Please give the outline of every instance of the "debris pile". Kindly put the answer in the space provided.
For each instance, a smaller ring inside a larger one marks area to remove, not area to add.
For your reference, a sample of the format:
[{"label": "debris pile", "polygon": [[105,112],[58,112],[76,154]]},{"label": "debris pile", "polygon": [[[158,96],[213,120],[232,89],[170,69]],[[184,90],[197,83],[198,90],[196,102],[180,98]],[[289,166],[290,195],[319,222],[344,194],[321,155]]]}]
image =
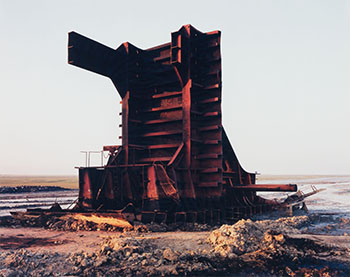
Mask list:
[{"label": "debris pile", "polygon": [[299,217],[282,218],[275,220],[266,220],[254,222],[250,220],[241,220],[233,225],[223,225],[219,229],[212,231],[207,240],[213,247],[213,251],[219,254],[223,257],[229,257],[240,261],[240,263],[250,267],[253,272],[270,272],[274,274],[291,275],[289,276],[299,275],[312,265],[319,269],[326,271],[323,267],[327,267],[329,272],[339,272],[334,268],[342,268],[350,272],[350,265],[349,261],[350,253],[350,249],[341,249],[335,246],[320,244],[317,241],[298,236],[311,222],[307,216],[297,216]]},{"label": "debris pile", "polygon": [[50,255],[47,253],[37,253],[25,250],[19,250],[0,254],[0,276],[21,276],[25,275],[44,276],[51,276],[59,272],[60,275],[83,276],[158,276],[167,276],[195,274],[223,273],[226,268],[223,264],[219,266],[222,259],[212,253],[206,252],[201,253],[188,250],[182,253],[167,247],[158,248],[153,244],[151,240],[144,239],[124,238],[117,235],[104,241],[99,251],[93,253],[83,252],[68,254],[62,254]]},{"label": "debris pile", "polygon": [[38,253],[30,251],[23,249],[9,252],[4,252],[0,253],[0,276],[52,276],[57,274],[57,272],[63,273],[71,271],[72,266],[70,264],[66,264],[64,256],[57,253],[42,252]]},{"label": "debris pile", "polygon": [[[73,254],[66,259],[71,263],[79,270],[73,274],[84,274],[91,272],[99,273],[103,275],[176,275],[185,273],[190,268],[197,268],[198,265],[187,263],[183,258],[181,263],[179,259],[180,254],[169,248],[159,249],[153,244],[151,240],[130,238],[124,239],[117,236],[116,237],[108,239],[102,244],[99,252],[90,254],[82,253]],[[201,272],[206,268],[202,266],[197,269]]]},{"label": "debris pile", "polygon": [[170,224],[160,223],[150,223],[146,224],[136,221],[131,225],[128,221],[116,218],[97,216],[93,215],[89,216],[81,214],[74,214],[62,216],[48,216],[44,214],[34,215],[36,216],[23,214],[23,217],[18,217],[15,219],[11,217],[1,218],[0,216],[0,226],[13,226],[20,225],[26,227],[42,227],[48,229],[66,231],[102,231],[119,232],[123,231],[154,232],[185,231],[208,231],[213,230],[216,226],[206,224],[190,223],[174,223]]},{"label": "debris pile", "polygon": [[66,231],[78,231],[82,230],[87,231],[108,231],[115,232],[135,230],[140,231],[145,231],[148,229],[143,225],[137,225],[132,226],[129,222],[119,219],[106,217],[98,217],[93,215],[89,216],[76,214],[77,215],[53,216],[46,216],[44,213],[39,215],[31,216],[26,215],[25,217],[21,218],[14,219],[11,223],[12,225],[17,224],[26,227],[43,227],[47,229]]},{"label": "debris pile", "polygon": [[239,220],[235,225],[223,225],[218,229],[213,231],[207,240],[215,247],[215,251],[221,253],[222,255],[226,255],[230,253],[239,254],[243,254],[249,252],[255,251],[262,245],[260,245],[265,236],[270,232],[278,233],[285,234],[292,233],[296,234],[300,233],[300,228],[308,225],[309,221],[308,216],[297,216],[299,217],[282,218],[275,220],[266,220],[253,222],[252,220]]}]

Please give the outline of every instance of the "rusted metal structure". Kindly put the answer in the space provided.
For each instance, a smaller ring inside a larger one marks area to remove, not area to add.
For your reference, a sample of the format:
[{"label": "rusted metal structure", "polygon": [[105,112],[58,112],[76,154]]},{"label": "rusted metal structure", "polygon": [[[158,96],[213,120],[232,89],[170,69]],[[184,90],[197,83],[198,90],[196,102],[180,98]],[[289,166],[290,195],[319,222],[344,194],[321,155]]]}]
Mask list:
[{"label": "rusted metal structure", "polygon": [[278,203],[266,200],[256,195],[256,191],[297,191],[297,185],[255,185],[255,173],[248,173],[243,169],[238,160],[222,125],[222,115],[221,108],[222,94],[220,40],[220,31],[202,33],[189,24],[172,33],[170,42],[144,50],[127,42],[114,49],[108,47],[74,32],[69,33],[68,63],[111,78],[122,100],[122,125],[122,145],[104,146],[103,150],[111,154],[105,167],[79,167],[79,183],[80,189],[78,206],[80,210],[107,212],[126,209],[133,212],[143,222],[156,221],[174,222],[179,221],[214,222],[232,220],[273,209]]}]

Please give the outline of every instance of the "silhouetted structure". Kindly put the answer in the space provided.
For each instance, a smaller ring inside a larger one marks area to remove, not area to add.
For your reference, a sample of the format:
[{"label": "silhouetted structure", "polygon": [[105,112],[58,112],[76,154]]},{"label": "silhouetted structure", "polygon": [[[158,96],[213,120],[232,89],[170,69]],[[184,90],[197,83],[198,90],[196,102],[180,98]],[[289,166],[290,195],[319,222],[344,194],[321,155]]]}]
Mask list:
[{"label": "silhouetted structure", "polygon": [[275,204],[257,196],[255,191],[264,190],[296,191],[296,185],[255,185],[255,174],[247,172],[241,167],[222,125],[221,100],[221,72],[220,31],[202,33],[190,25],[186,25],[171,34],[171,42],[143,50],[127,42],[122,44],[115,50],[74,32],[69,33],[69,63],[110,78],[121,96],[122,112],[122,145],[105,146],[103,150],[111,152],[107,165],[99,167],[79,167],[80,192],[79,199],[79,207],[88,210],[110,211],[132,206],[136,215],[142,217],[142,221],[185,221],[214,222],[226,219],[234,219],[271,209]]}]

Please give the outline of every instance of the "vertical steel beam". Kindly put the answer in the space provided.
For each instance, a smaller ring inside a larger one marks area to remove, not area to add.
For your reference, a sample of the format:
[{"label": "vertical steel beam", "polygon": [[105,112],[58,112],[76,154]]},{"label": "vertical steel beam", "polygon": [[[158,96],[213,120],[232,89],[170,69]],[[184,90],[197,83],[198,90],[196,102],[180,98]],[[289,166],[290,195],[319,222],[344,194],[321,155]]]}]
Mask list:
[{"label": "vertical steel beam", "polygon": [[130,93],[131,92],[127,91],[125,96],[122,100],[122,144],[125,155],[125,164],[127,165],[129,162],[129,145],[128,132],[129,112],[129,103]]},{"label": "vertical steel beam", "polygon": [[147,168],[147,173],[148,179],[147,190],[146,194],[148,199],[152,201],[157,200],[159,199],[158,188],[157,190],[156,179],[156,175],[154,166],[150,166],[148,167]]},{"label": "vertical steel beam", "polygon": [[190,93],[191,85],[191,81],[190,79],[182,90],[183,112],[183,141],[185,148],[185,160],[184,158],[186,168],[190,168],[191,166],[191,97]]}]

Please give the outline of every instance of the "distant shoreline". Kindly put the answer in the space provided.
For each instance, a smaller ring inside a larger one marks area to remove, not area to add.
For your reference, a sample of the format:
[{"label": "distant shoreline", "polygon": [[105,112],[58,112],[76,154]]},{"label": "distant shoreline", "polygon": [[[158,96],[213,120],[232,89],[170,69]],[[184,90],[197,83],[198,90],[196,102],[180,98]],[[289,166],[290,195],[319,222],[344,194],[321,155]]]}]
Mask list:
[{"label": "distant shoreline", "polygon": [[64,191],[71,190],[71,189],[58,186],[40,186],[36,185],[26,186],[21,185],[19,186],[1,186],[0,189],[0,194],[1,194],[23,193],[42,192]]},{"label": "distant shoreline", "polygon": [[9,186],[7,187],[26,186],[40,186],[55,187],[55,186],[64,188],[69,189],[78,189],[79,185],[78,184],[78,177],[76,176],[30,176],[0,175],[0,187]]}]

